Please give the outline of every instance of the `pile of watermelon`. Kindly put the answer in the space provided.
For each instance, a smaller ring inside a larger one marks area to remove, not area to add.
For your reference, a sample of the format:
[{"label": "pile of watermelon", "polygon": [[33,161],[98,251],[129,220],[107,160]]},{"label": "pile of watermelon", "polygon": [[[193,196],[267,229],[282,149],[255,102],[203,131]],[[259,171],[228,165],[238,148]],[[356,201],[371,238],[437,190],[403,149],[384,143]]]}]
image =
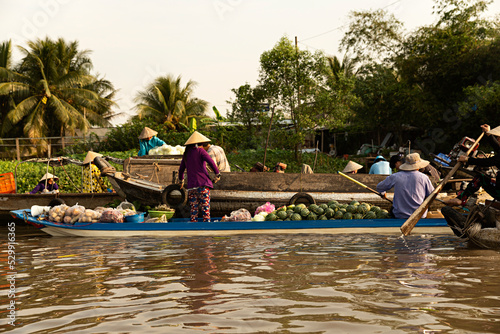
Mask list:
[{"label": "pile of watermelon", "polygon": [[282,221],[291,220],[295,221],[304,220],[328,220],[341,219],[345,220],[352,219],[383,219],[390,218],[388,211],[377,206],[373,206],[368,203],[360,203],[357,201],[353,201],[348,204],[342,204],[334,200],[333,200],[325,204],[312,204],[308,206],[303,204],[284,206],[266,215],[263,220],[270,221]]}]

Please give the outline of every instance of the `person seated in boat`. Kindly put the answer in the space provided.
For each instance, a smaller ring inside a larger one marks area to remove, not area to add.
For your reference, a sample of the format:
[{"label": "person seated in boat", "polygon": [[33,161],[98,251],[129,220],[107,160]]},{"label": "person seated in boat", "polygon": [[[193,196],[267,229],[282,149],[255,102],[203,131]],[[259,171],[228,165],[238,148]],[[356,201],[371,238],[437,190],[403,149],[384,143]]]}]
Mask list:
[{"label": "person seated in boat", "polygon": [[[389,176],[377,185],[376,190],[386,196],[387,191],[394,188],[394,193],[392,215],[396,218],[401,219],[405,219],[411,216],[416,209],[418,209],[423,202],[434,190],[430,179],[418,170],[429,164],[429,161],[421,159],[419,153],[412,153],[406,156],[404,164],[400,165],[399,169],[400,171]],[[422,217],[425,218],[428,212],[425,212]]]},{"label": "person seated in boat", "polygon": [[382,156],[380,155],[375,158],[374,162],[369,171],[369,174],[379,174],[388,175],[392,174],[392,173],[389,162]]},{"label": "person seated in boat", "polygon": [[206,143],[201,143],[201,145],[215,162],[218,168],[219,172],[230,172],[230,166],[224,151],[222,147],[215,145],[214,145],[209,142],[204,142]]},{"label": "person seated in boat", "polygon": [[[440,172],[429,163],[426,167],[420,169],[419,171],[427,175],[431,181],[432,184],[435,188],[436,186],[440,180],[440,176],[441,176]],[[403,153],[399,153],[391,157],[389,162],[390,164],[390,168],[395,172],[399,171],[399,168],[404,161],[404,157]]]},{"label": "person seated in boat", "polygon": [[158,132],[153,130],[148,127],[144,127],[144,128],[138,138],[139,138],[140,150],[139,148],[138,156],[143,156],[148,154],[150,150],[158,146],[161,146],[165,144],[165,142],[157,137],[155,136],[159,133]]},{"label": "person seated in boat", "polygon": [[102,193],[107,192],[107,188],[104,183],[104,181],[101,177],[101,172],[97,166],[93,162],[96,157],[102,157],[102,154],[97,153],[89,150],[83,162],[84,168],[82,180],[83,182],[83,192],[88,193]]},{"label": "person seated in boat", "polygon": [[208,138],[196,131],[195,131],[185,143],[186,148],[182,158],[179,170],[179,178],[181,189],[184,185],[184,173],[187,169],[187,180],[188,200],[190,208],[190,222],[196,222],[198,218],[198,212],[201,211],[204,222],[210,222],[210,189],[214,187],[207,170],[207,163],[217,176],[214,182],[217,182],[220,178],[220,173],[216,164],[210,156],[199,144],[209,141]]},{"label": "person seated in boat", "polygon": [[[496,183],[500,172],[497,172],[494,178],[486,175],[482,173],[478,173],[467,186],[465,190],[459,192],[457,197],[445,201],[447,205],[454,206],[466,206],[468,199],[482,187],[486,192],[496,200],[500,200],[500,182]],[[486,135],[487,140],[492,147],[496,155],[486,158],[478,158],[468,157],[464,155],[458,157],[458,161],[463,163],[467,166],[472,165],[482,167],[495,167],[500,170],[500,143],[497,137],[500,136],[500,125],[492,130],[488,124],[484,124],[480,127]]]},{"label": "person seated in boat", "polygon": [[358,170],[362,168],[364,166],[353,161],[349,161],[347,165],[345,167],[342,172],[346,174],[357,174]]},{"label": "person seated in boat", "polygon": [[59,193],[59,187],[56,182],[57,179],[58,181],[58,177],[50,173],[46,173],[40,180],[39,182],[31,192],[30,190],[30,194],[45,193]]}]

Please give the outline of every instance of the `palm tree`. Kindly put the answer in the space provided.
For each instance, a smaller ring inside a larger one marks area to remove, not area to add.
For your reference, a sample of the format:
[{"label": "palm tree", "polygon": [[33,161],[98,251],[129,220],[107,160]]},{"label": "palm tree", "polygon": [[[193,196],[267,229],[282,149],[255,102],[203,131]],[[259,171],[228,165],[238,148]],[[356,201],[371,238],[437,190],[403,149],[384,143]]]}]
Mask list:
[{"label": "palm tree", "polygon": [[193,93],[196,83],[190,80],[183,88],[181,85],[181,75],[176,78],[170,75],[159,77],[143,91],[139,91],[134,101],[137,103],[136,108],[140,119],[148,117],[159,123],[165,124],[168,128],[173,129],[188,128],[187,124],[191,118],[198,119],[205,117],[205,112],[208,105],[206,101],[193,97]]},{"label": "palm tree", "polygon": [[61,39],[55,41],[47,39],[28,42],[28,49],[20,47],[23,57],[20,63],[10,69],[5,66],[0,67],[0,96],[12,95],[16,105],[7,113],[7,119],[15,125],[22,124],[25,137],[34,138],[53,136],[63,136],[67,134],[73,134],[76,129],[86,131],[91,125],[110,126],[111,108],[115,103],[112,101],[115,91],[112,84],[91,74],[92,63],[89,57],[89,50],[79,51],[77,41],[68,43]]},{"label": "palm tree", "polygon": [[[13,108],[15,104],[13,99],[12,92],[8,92],[10,93],[5,95],[0,95],[0,123],[1,121],[0,135],[3,137],[4,134],[13,129],[13,124],[7,119],[7,113]],[[9,80],[8,71],[10,71],[12,67],[12,46],[10,40],[0,44],[0,82]]]}]

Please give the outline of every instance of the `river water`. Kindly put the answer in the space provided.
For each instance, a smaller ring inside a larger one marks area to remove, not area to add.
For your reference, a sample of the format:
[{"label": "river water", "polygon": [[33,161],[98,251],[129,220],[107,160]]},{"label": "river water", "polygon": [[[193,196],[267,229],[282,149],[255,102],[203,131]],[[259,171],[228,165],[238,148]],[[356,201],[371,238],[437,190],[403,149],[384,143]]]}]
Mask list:
[{"label": "river water", "polygon": [[[347,234],[245,235],[224,237],[120,238],[63,238],[46,236],[21,222],[16,222],[14,252],[16,263],[9,269],[7,223],[2,226],[2,282],[0,331],[16,333],[500,333],[500,251],[473,249],[451,234],[412,235],[403,240],[399,234]],[[10,312],[9,305],[15,305],[15,311]]]}]

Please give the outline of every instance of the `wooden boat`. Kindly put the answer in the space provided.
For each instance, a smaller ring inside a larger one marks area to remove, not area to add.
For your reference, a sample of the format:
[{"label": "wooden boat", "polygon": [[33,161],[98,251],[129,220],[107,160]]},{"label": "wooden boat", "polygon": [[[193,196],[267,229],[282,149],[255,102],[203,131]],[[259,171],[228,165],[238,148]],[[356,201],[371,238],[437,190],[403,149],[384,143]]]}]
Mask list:
[{"label": "wooden boat", "polygon": [[[393,233],[400,234],[400,226],[404,223],[405,219],[378,219],[346,220],[312,220],[290,221],[251,221],[241,222],[213,220],[207,223],[201,222],[193,223],[184,218],[173,218],[165,223],[77,223],[73,225],[60,223],[55,223],[33,217],[30,210],[16,210],[11,212],[12,216],[40,228],[44,232],[53,236],[107,237],[153,236],[151,237],[202,235],[210,235],[215,236],[241,234],[312,233],[330,234],[347,233]],[[451,233],[444,219],[421,219],[413,233]]]}]

